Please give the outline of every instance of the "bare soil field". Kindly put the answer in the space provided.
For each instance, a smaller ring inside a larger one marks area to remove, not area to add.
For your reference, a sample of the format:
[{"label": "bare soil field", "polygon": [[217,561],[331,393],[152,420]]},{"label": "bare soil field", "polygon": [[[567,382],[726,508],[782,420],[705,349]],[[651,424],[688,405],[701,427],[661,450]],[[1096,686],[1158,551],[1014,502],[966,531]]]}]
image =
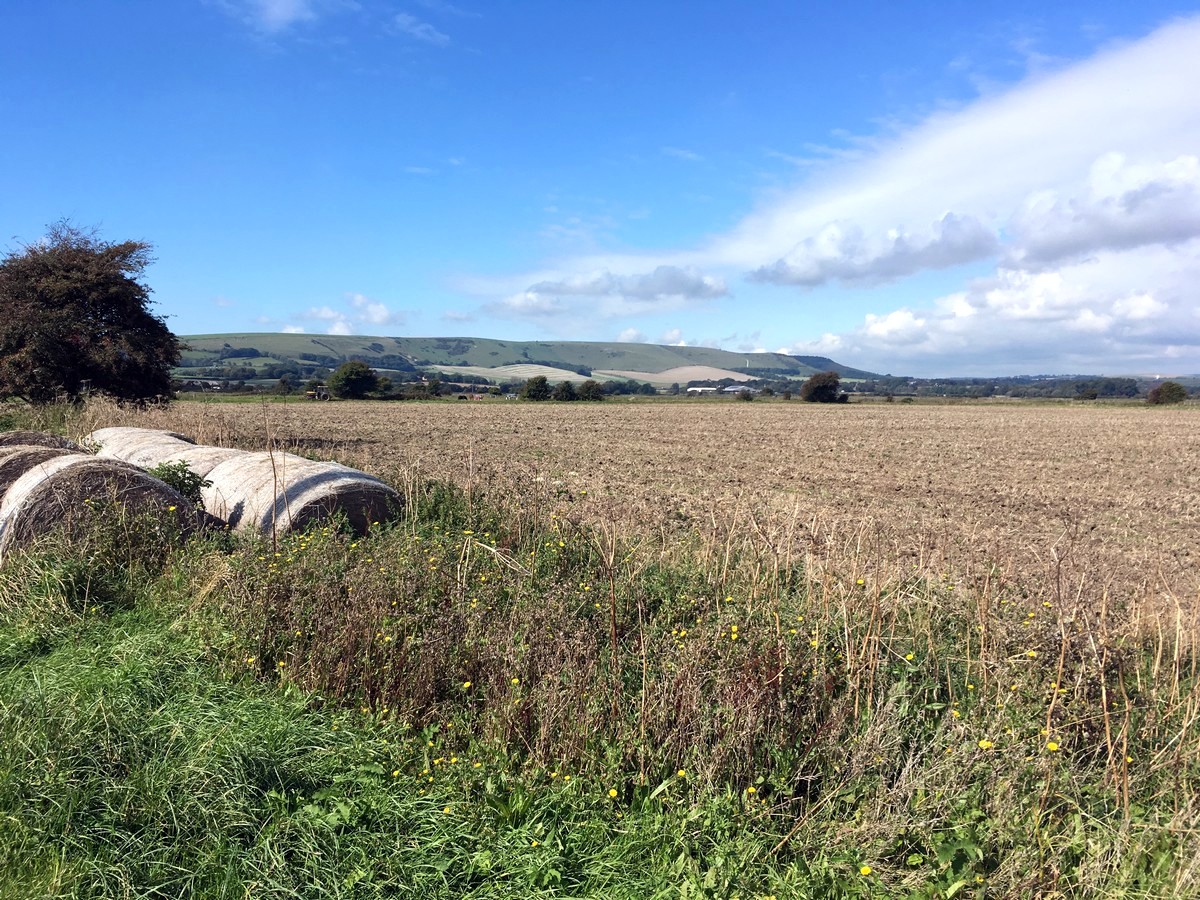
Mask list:
[{"label": "bare soil field", "polygon": [[726,403],[670,402],[575,404],[514,402],[328,403],[298,401],[282,404],[183,402],[166,411],[135,413],[97,406],[95,425],[130,424],[178,429],[206,442],[260,448],[267,443],[346,463],[398,481],[420,477],[448,478],[475,492],[534,487],[557,514],[665,535],[698,531],[752,537],[778,550],[837,558],[842,568],[892,568],[863,574],[894,577],[906,571],[951,572],[958,578],[1011,582],[1015,590],[1050,590],[1079,599],[1192,606],[1200,583],[1196,561],[1200,500],[1200,409],[1123,406],[877,405],[822,406],[791,402]]}]

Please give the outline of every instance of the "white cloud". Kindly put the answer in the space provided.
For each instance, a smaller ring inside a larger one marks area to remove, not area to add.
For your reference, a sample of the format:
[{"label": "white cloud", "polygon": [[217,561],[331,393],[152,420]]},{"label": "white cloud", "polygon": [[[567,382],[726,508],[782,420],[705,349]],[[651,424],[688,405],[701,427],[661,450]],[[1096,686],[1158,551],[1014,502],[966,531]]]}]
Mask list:
[{"label": "white cloud", "polygon": [[1086,185],[1073,196],[1064,196],[1062,192],[1048,189],[1031,194],[1013,220],[1015,244],[1011,261],[1027,266],[1043,265],[1107,250],[1121,250],[1152,244],[1175,245],[1200,235],[1200,157],[1185,155],[1163,162],[1144,164],[1130,163],[1122,153],[1104,153],[1091,167]]},{"label": "white cloud", "polygon": [[442,47],[450,44],[450,37],[433,26],[407,13],[398,13],[393,17],[392,24],[395,31],[434,46]]},{"label": "white cloud", "polygon": [[305,333],[305,327],[298,325],[285,325],[281,327],[282,333],[289,334],[301,334]]},{"label": "white cloud", "polygon": [[680,309],[725,296],[729,290],[722,279],[706,275],[695,269],[672,266],[659,266],[649,272],[618,276],[607,270],[560,280],[539,281],[487,307],[493,314],[512,317],[565,320],[575,322],[583,319],[610,318],[666,309]]},{"label": "white cloud", "polygon": [[319,307],[310,307],[306,312],[301,314],[299,318],[328,321],[337,320],[343,318],[343,313],[334,310],[327,305]]},{"label": "white cloud", "polygon": [[442,319],[447,321],[459,323],[466,323],[475,321],[475,317],[472,314],[455,310],[447,310],[442,313]]},{"label": "white cloud", "polygon": [[435,12],[466,18],[480,18],[481,14],[476,12],[470,11],[443,0],[417,0],[420,5]]},{"label": "white cloud", "polygon": [[903,227],[889,229],[886,233],[869,235],[856,223],[835,222],[827,224],[815,235],[806,238],[779,260],[752,273],[754,281],[814,287],[836,279],[845,282],[881,283],[929,269],[947,268],[994,255],[1000,246],[997,234],[974,217],[946,213],[922,233],[912,234]]},{"label": "white cloud", "polygon": [[[293,316],[294,321],[318,323],[328,334],[346,335],[351,334],[373,334],[386,327],[401,325],[406,321],[406,314],[391,309],[385,304],[360,293],[346,293],[341,310],[328,305],[315,306]],[[285,331],[296,328],[296,333],[304,332],[304,327],[298,323],[285,327]]]},{"label": "white cloud", "polygon": [[1121,373],[1151,370],[1160,359],[1200,359],[1200,293],[1200,237],[1181,247],[1147,246],[1064,265],[1050,272],[1001,267],[995,275],[974,280],[965,290],[939,298],[923,309],[905,307],[883,314],[868,314],[856,330],[795,344],[786,352],[850,357],[866,368],[915,374]]},{"label": "white cloud", "polygon": [[407,174],[426,176],[437,174],[436,170],[432,168],[412,165],[402,166],[402,171]]},{"label": "white cloud", "polygon": [[688,346],[688,342],[684,339],[682,330],[678,328],[673,328],[664,331],[659,340],[660,344],[675,346]]},{"label": "white cloud", "polygon": [[688,149],[669,146],[661,147],[662,154],[671,157],[691,162],[703,161],[703,157],[699,154]]},{"label": "white cloud", "polygon": [[403,324],[405,317],[402,313],[393,312],[385,304],[371,299],[359,293],[348,294],[348,302],[352,309],[356,311],[355,317],[358,321],[376,325],[394,325]]},{"label": "white cloud", "polygon": [[357,0],[214,0],[216,7],[255,29],[269,35],[279,34],[299,24],[314,22],[324,15],[358,8]]},{"label": "white cloud", "polygon": [[[953,292],[899,309],[886,291],[874,294],[877,304],[858,330],[804,340],[808,352],[857,353],[896,372],[904,365],[929,371],[1091,367],[1112,371],[1141,369],[1157,358],[1186,359],[1200,369],[1200,349],[1192,339],[1200,293],[1200,97],[1194,89],[1196,60],[1200,55],[1200,15],[1171,22],[1142,39],[1109,47],[1078,63],[1043,67],[1016,85],[868,138],[834,138],[834,146],[797,148],[818,160],[796,156],[799,185],[768,197],[734,227],[693,246],[658,253],[590,254],[565,259],[536,273],[463,283],[486,294],[509,297],[493,307],[516,315],[549,316],[563,328],[586,328],[593,319],[674,311],[699,300],[718,301],[737,277],[783,286],[782,302],[808,304],[812,289],[834,291],[839,283],[861,287],[967,263],[993,263],[994,273]],[[700,273],[719,291],[637,291],[638,279],[657,271]],[[767,325],[777,311],[763,309],[756,324]],[[582,297],[591,317],[571,315]],[[664,147],[661,152],[687,158],[693,152]],[[1181,328],[1157,328],[1163,320],[1187,323]]]},{"label": "white cloud", "polygon": [[647,342],[646,336],[636,328],[626,328],[617,336],[617,341],[623,343],[643,343]]}]

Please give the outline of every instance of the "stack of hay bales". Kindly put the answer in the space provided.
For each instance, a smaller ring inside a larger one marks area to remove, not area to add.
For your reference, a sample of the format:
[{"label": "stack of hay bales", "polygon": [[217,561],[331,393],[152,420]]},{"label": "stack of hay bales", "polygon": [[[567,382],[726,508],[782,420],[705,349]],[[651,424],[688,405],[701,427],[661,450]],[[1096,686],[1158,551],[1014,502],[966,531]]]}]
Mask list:
[{"label": "stack of hay bales", "polygon": [[0,558],[14,547],[27,545],[37,538],[54,531],[89,527],[96,511],[104,511],[119,506],[124,514],[135,516],[146,514],[157,524],[172,524],[178,534],[187,535],[197,528],[215,521],[172,488],[133,465],[110,459],[102,459],[63,447],[32,444],[9,444],[7,437],[0,445]]},{"label": "stack of hay bales", "polygon": [[392,517],[402,504],[397,492],[377,478],[360,471],[334,463],[313,461],[293,454],[278,452],[253,452],[197,445],[182,436],[171,432],[126,428],[106,428],[93,432],[87,439],[100,447],[99,455],[149,467],[168,462],[185,462],[193,472],[211,482],[201,493],[205,509],[238,530],[277,535],[340,515],[360,534],[372,523]]}]

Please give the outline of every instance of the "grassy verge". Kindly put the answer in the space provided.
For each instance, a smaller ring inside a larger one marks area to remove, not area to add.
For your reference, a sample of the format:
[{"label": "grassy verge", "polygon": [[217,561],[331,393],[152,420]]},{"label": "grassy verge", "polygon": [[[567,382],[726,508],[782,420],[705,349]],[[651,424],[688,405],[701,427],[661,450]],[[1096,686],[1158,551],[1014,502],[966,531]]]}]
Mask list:
[{"label": "grassy verge", "polygon": [[868,543],[836,556],[792,553],[795,542],[746,537],[737,524],[631,542],[612,529],[584,527],[572,515],[579,498],[529,493],[506,506],[434,482],[408,485],[408,517],[356,539],[331,527],[271,543],[195,542],[181,548],[130,544],[128,526],[110,525],[68,545],[48,541],[0,568],[0,897],[527,897],[1196,896],[1200,711],[1192,623],[1180,608],[1130,609],[1078,587],[1036,596],[1009,579],[906,572]]}]

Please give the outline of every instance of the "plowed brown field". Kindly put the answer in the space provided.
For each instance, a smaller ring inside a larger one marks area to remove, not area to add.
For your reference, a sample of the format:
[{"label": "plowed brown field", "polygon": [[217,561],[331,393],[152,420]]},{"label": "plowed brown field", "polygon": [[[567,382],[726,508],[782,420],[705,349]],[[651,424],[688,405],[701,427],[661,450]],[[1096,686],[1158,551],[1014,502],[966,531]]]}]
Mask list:
[{"label": "plowed brown field", "polygon": [[998,579],[1029,588],[1123,599],[1193,602],[1200,582],[1196,561],[1200,519],[1200,409],[1089,405],[872,405],[824,406],[782,401],[746,403],[677,402],[537,403],[499,401],[390,403],[179,403],[166,412],[132,413],[101,407],[96,424],[136,424],[176,428],[205,441],[261,448],[267,440],[394,478],[443,477],[475,489],[536,491],[567,514],[660,534],[677,530],[755,534],[777,547],[781,541],[857,559],[868,545],[873,566],[955,572],[957,577]]}]

